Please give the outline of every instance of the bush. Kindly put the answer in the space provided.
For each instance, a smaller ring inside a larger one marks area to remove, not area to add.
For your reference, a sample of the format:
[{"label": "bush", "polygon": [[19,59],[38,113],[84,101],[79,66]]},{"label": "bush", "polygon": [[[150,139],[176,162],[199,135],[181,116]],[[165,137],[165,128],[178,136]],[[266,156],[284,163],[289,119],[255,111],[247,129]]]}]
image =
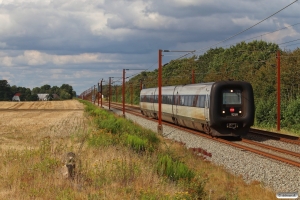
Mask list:
[{"label": "bush", "polygon": [[146,139],[142,139],[137,136],[133,135],[127,135],[126,143],[135,151],[138,153],[143,152],[146,150],[146,146],[148,142]]},{"label": "bush", "polygon": [[285,127],[290,130],[298,130],[299,132],[300,128],[299,120],[300,118],[300,97],[296,98],[298,99],[293,100],[287,104],[286,108],[282,114],[282,119],[283,117],[282,123],[282,127]]},{"label": "bush", "polygon": [[177,160],[172,159],[170,155],[161,155],[158,160],[157,167],[157,171],[159,175],[167,176],[170,180],[175,181],[179,180],[180,179],[186,179],[191,180],[194,176],[194,172],[188,168],[185,164]]},{"label": "bush", "polygon": [[255,112],[256,118],[256,123],[259,125],[268,126],[272,126],[276,124],[276,106],[273,105],[276,105],[275,98],[270,97],[269,99],[261,99],[257,102],[256,109],[256,114]]}]

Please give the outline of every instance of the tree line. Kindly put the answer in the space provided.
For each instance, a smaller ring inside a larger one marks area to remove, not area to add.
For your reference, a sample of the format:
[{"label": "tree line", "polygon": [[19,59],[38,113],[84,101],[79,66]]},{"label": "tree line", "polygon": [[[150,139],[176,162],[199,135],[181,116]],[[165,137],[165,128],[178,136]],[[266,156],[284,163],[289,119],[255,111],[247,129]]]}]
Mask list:
[{"label": "tree line", "polygon": [[38,95],[36,94],[49,94],[49,100],[55,99],[60,100],[73,99],[71,98],[76,97],[76,92],[74,91],[72,86],[67,84],[62,84],[60,87],[56,86],[51,87],[51,86],[47,84],[40,87],[34,87],[32,90],[29,88],[17,86],[16,85],[10,86],[10,85],[7,80],[0,80],[0,101],[11,101],[13,97],[16,93],[20,93],[20,97],[19,95],[21,101],[37,101],[38,99]]},{"label": "tree line", "polygon": [[[163,63],[162,74],[162,86],[188,84],[192,83],[192,71],[194,71],[195,83],[208,82],[213,82],[223,80],[234,80],[247,81],[252,84],[254,91],[256,109],[255,112],[256,116],[255,121],[256,125],[266,127],[276,127],[277,112],[276,107],[277,85],[277,51],[280,51],[280,61],[281,75],[280,73],[281,87],[281,126],[289,130],[300,132],[300,123],[298,123],[300,116],[300,49],[298,48],[292,51],[282,49],[276,44],[263,41],[253,41],[248,43],[242,42],[227,48],[222,47],[211,49],[202,55],[181,59],[173,60],[166,64]],[[129,103],[133,100],[133,104],[139,104],[139,94],[141,81],[146,88],[157,87],[158,83],[158,70],[140,73],[126,82],[126,102]],[[112,93],[112,100],[121,102],[121,96],[122,86],[113,86]],[[103,91],[104,95],[108,95],[108,87],[106,86]],[[116,100],[116,90],[119,94]]]}]

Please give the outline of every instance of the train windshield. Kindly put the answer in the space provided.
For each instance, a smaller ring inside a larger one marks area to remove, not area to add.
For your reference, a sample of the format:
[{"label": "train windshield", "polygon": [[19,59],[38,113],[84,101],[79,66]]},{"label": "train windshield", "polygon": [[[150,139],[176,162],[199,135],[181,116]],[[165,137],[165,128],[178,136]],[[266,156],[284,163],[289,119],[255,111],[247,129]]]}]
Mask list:
[{"label": "train windshield", "polygon": [[223,93],[223,104],[241,104],[241,91],[239,90],[224,90]]}]

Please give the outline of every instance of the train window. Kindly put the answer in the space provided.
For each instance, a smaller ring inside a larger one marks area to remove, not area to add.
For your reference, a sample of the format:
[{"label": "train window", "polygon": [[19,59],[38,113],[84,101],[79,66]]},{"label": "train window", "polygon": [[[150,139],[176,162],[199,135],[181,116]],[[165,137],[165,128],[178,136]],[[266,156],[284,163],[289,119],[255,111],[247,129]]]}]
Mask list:
[{"label": "train window", "polygon": [[188,101],[187,106],[192,106],[193,105],[192,103],[193,99],[193,96],[192,95],[188,95]]},{"label": "train window", "polygon": [[205,95],[199,95],[197,103],[197,107],[204,108],[205,106]]},{"label": "train window", "polygon": [[174,105],[180,105],[180,97],[181,96],[178,95],[174,96]]},{"label": "train window", "polygon": [[171,100],[170,95],[163,95],[162,98],[162,103],[165,104],[171,104],[172,101]]},{"label": "train window", "polygon": [[197,105],[198,95],[194,95],[193,98],[193,105],[191,106],[196,107]]},{"label": "train window", "polygon": [[173,104],[173,105],[177,105],[177,101],[178,97],[177,94],[175,97],[174,95]]},{"label": "train window", "polygon": [[172,95],[168,95],[168,104],[172,104],[173,100],[173,96]]},{"label": "train window", "polygon": [[180,105],[184,106],[185,98],[185,96],[181,96],[180,100],[180,102],[181,100]]},{"label": "train window", "polygon": [[190,106],[190,95],[187,95],[186,97],[185,106]]},{"label": "train window", "polygon": [[184,104],[182,105],[187,106],[188,104],[188,96],[186,94],[184,97]]},{"label": "train window", "polygon": [[185,106],[189,106],[189,101],[190,97],[191,96],[187,95],[185,97]]},{"label": "train window", "polygon": [[223,104],[241,104],[241,91],[239,90],[223,90]]}]

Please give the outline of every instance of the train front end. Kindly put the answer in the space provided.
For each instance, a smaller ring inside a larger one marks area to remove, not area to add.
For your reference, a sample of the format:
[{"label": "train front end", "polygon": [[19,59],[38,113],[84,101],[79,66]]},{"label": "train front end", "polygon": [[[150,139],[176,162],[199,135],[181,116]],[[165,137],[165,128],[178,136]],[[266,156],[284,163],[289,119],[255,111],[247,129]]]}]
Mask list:
[{"label": "train front end", "polygon": [[239,136],[246,135],[250,128],[254,122],[254,111],[255,113],[253,90],[251,84],[247,82],[241,81],[222,81],[214,83],[211,89],[210,104],[210,111],[209,109],[210,120],[211,134],[215,136]]}]

